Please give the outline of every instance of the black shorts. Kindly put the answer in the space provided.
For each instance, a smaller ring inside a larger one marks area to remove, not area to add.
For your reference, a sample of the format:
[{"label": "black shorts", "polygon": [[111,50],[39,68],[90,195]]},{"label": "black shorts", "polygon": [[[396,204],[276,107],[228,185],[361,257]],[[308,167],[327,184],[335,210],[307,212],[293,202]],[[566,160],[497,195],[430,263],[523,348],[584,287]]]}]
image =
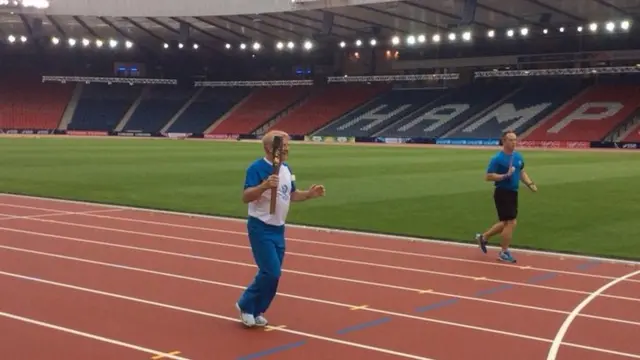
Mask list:
[{"label": "black shorts", "polygon": [[504,221],[514,220],[517,218],[518,210],[518,192],[500,188],[496,188],[494,192],[494,201],[498,216],[499,220]]}]

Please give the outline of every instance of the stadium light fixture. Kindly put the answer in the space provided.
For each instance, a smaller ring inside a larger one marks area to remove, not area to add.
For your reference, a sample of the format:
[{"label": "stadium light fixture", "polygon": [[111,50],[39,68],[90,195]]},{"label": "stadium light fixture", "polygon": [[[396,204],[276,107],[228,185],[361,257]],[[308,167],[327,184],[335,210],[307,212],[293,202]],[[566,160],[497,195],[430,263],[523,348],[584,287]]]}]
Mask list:
[{"label": "stadium light fixture", "polygon": [[560,27],[559,30],[560,33],[564,33],[565,29],[564,27]]},{"label": "stadium light fixture", "polygon": [[398,36],[394,36],[392,39],[392,44],[394,45],[398,45],[400,42],[400,38]]},{"label": "stadium light fixture", "polygon": [[489,30],[487,33],[488,37],[490,38],[494,38],[495,36],[495,30]]},{"label": "stadium light fixture", "polygon": [[416,41],[415,36],[411,35],[407,37],[407,43],[410,45],[414,45]]},{"label": "stadium light fixture", "polygon": [[472,36],[471,32],[469,31],[467,31],[463,33],[462,37],[464,41],[470,41]]},{"label": "stadium light fixture", "polygon": [[82,39],[82,43],[84,47],[88,47],[90,45],[90,41],[88,39],[84,38]]},{"label": "stadium light fixture", "polygon": [[377,40],[372,38],[370,41],[370,45],[372,46],[376,46],[377,44]]},{"label": "stadium light fixture", "polygon": [[128,49],[132,48],[133,47],[133,43],[131,41],[127,40],[125,43],[125,47]]},{"label": "stadium light fixture", "polygon": [[102,40],[98,39],[96,41],[96,45],[98,48],[102,48],[102,47],[104,43]]},{"label": "stadium light fixture", "polygon": [[295,44],[291,41],[290,40],[287,44],[287,48],[289,49],[293,49],[295,48]]},{"label": "stadium light fixture", "polygon": [[76,40],[73,38],[69,38],[68,41],[69,46],[74,47],[76,44]]},{"label": "stadium light fixture", "polygon": [[55,45],[59,44],[60,40],[60,39],[56,37],[52,37],[51,40],[51,42]]},{"label": "stadium light fixture", "polygon": [[[345,48],[346,47],[346,43],[343,41],[342,40],[339,44],[339,45],[341,48]],[[281,44],[280,42],[279,44]]]},{"label": "stadium light fixture", "polygon": [[591,23],[589,26],[590,31],[592,32],[596,32],[598,28],[598,24],[596,23]]},{"label": "stadium light fixture", "polygon": [[578,26],[577,29],[577,31],[581,33],[583,30],[583,26]]},{"label": "stadium light fixture", "polygon": [[529,32],[529,29],[526,27],[524,27],[520,29],[520,34],[523,36],[527,36]]},{"label": "stadium light fixture", "polygon": [[262,45],[258,42],[254,42],[252,46],[253,50],[258,51],[260,50],[261,46]]},{"label": "stadium light fixture", "polygon": [[[278,43],[277,41],[276,47],[279,51],[280,50],[284,48],[284,43],[280,41]],[[344,43],[343,41],[342,43]]]},{"label": "stadium light fixture", "polygon": [[451,41],[455,41],[456,39],[456,35],[455,33],[451,33],[448,35],[448,39]]},{"label": "stadium light fixture", "polygon": [[608,22],[606,25],[606,27],[607,31],[612,32],[615,30],[615,24],[612,22]]},{"label": "stadium light fixture", "polygon": [[169,44],[168,43],[164,43],[163,46],[164,49],[168,49],[169,48]]},{"label": "stadium light fixture", "polygon": [[417,39],[419,43],[424,43],[426,40],[426,36],[424,34],[420,34]]},{"label": "stadium light fixture", "polygon": [[179,50],[180,49],[184,48],[184,44],[183,43],[179,43],[178,46]]},{"label": "stadium light fixture", "polygon": [[20,39],[22,43],[26,43],[28,39],[27,38],[26,36],[22,35],[20,38]]},{"label": "stadium light fixture", "polygon": [[243,50],[247,49],[246,48],[246,44],[245,43],[241,43],[240,45],[240,49]]},{"label": "stadium light fixture", "polygon": [[630,22],[627,20],[625,20],[621,22],[621,28],[624,30],[628,30],[630,27]]},{"label": "stadium light fixture", "polygon": [[305,50],[311,50],[313,46],[314,45],[310,42],[312,41],[305,41],[303,47],[304,45]]},{"label": "stadium light fixture", "polygon": [[362,41],[359,39],[357,39],[355,43],[356,46],[359,47],[362,45]]},{"label": "stadium light fixture", "polygon": [[9,35],[8,38],[7,38],[10,43],[14,43],[16,40],[15,36],[13,35]]},{"label": "stadium light fixture", "polygon": [[109,41],[109,45],[111,48],[115,48],[118,44],[118,41],[114,40],[115,39],[110,39]]},{"label": "stadium light fixture", "polygon": [[507,32],[507,36],[509,37],[513,37],[514,35],[514,30],[510,29]]},{"label": "stadium light fixture", "polygon": [[548,34],[548,29],[544,28],[546,29],[543,29],[543,34]]},{"label": "stadium light fixture", "polygon": [[227,43],[226,45],[225,43],[225,48],[227,49],[231,49],[231,44]]},{"label": "stadium light fixture", "polygon": [[192,46],[194,50],[198,50],[199,48],[199,44],[195,43],[192,45]]},{"label": "stadium light fixture", "polygon": [[435,34],[434,36],[433,34],[432,41],[435,43],[439,43],[441,39],[441,36],[439,34]]}]

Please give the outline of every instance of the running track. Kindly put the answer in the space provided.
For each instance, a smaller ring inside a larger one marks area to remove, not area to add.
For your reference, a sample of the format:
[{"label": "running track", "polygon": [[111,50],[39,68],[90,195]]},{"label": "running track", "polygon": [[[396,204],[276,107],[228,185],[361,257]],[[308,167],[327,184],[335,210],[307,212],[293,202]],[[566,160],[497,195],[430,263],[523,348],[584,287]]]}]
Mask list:
[{"label": "running track", "polygon": [[233,304],[256,273],[242,221],[11,195],[0,195],[0,328],[3,357],[35,360],[55,358],[98,359],[305,359],[428,359],[609,360],[640,359],[640,343],[635,332],[640,330],[640,264],[599,259],[518,251],[519,264],[509,265],[496,262],[494,248],[485,256],[476,247],[435,242],[409,241],[389,237],[297,227],[288,229],[288,248],[279,294],[267,316],[272,324],[266,329],[244,329],[240,324]]}]

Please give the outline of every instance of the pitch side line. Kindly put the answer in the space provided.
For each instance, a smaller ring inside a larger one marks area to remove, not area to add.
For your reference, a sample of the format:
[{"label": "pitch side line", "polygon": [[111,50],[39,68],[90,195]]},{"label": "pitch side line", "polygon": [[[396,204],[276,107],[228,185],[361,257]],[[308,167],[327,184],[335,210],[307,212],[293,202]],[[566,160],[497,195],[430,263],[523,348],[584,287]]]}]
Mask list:
[{"label": "pitch side line", "polygon": [[[197,310],[143,299],[84,287],[27,276],[8,272],[0,271],[0,275],[38,283],[51,285],[68,289],[85,292],[108,297],[115,298],[157,307],[161,308],[170,309],[182,312],[238,323],[241,320],[221,315]],[[272,327],[274,331],[280,331],[301,336],[349,346],[392,355],[409,359],[422,360],[435,360],[428,358],[414,355],[366,345],[318,335],[294,330],[287,328]],[[161,352],[158,352],[153,355],[165,354]],[[189,360],[183,358],[175,357],[174,359],[179,359]]]},{"label": "pitch side line", "polygon": [[[640,270],[639,270],[618,278],[606,284],[592,293],[579,304],[570,314],[565,320],[559,329],[553,341],[548,353],[547,360],[555,360],[560,346],[565,335],[573,321],[587,305],[609,288],[621,282],[626,279],[640,274]],[[636,357],[640,358],[640,356]]]},{"label": "pitch side line", "polygon": [[[100,206],[104,207],[160,213],[174,215],[213,219],[237,222],[246,223],[246,219],[241,219],[216,215],[209,215],[165,210],[153,209],[123,205],[110,204],[88,201],[73,200],[48,197],[35,196],[0,192],[0,195],[17,198],[24,198],[52,202],[66,203],[86,205]],[[408,236],[384,234],[332,228],[293,224],[288,224],[289,228],[309,229],[320,231],[331,231],[340,233],[381,238],[386,239],[411,241],[431,243],[436,243],[445,245],[463,247],[475,247],[478,245],[467,243],[462,243],[444,240],[413,237]],[[546,256],[560,257],[625,264],[640,266],[640,261],[628,260],[594,256],[571,254],[558,252],[526,249],[517,249],[521,252]],[[489,248],[498,249],[496,245]]]},{"label": "pitch side line", "polygon": [[164,358],[176,360],[190,360],[190,359],[143,347],[120,341],[72,329],[33,319],[4,312],[0,312],[0,316],[11,319],[63,332],[94,340],[135,350],[157,356],[161,356]]}]

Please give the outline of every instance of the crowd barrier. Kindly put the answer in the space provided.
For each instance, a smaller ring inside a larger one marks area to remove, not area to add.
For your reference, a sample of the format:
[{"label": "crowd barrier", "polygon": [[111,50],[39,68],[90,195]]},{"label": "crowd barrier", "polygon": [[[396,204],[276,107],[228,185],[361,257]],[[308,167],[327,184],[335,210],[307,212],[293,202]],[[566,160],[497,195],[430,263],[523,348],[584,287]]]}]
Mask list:
[{"label": "crowd barrier", "polygon": [[[83,131],[36,129],[0,129],[0,135],[60,135],[83,136],[109,136],[155,138],[185,139],[192,138],[226,140],[256,140],[260,138],[253,134],[213,134],[191,133],[154,133],[135,131]],[[374,137],[334,136],[314,136],[292,135],[290,140],[319,143],[369,143],[392,144],[425,144],[463,146],[481,146],[494,147],[500,145],[500,139],[444,139],[422,138]],[[640,143],[630,142],[576,141],[554,141],[520,140],[517,145],[522,148],[572,149],[587,149],[591,148],[606,149],[619,149],[640,150]]]}]

